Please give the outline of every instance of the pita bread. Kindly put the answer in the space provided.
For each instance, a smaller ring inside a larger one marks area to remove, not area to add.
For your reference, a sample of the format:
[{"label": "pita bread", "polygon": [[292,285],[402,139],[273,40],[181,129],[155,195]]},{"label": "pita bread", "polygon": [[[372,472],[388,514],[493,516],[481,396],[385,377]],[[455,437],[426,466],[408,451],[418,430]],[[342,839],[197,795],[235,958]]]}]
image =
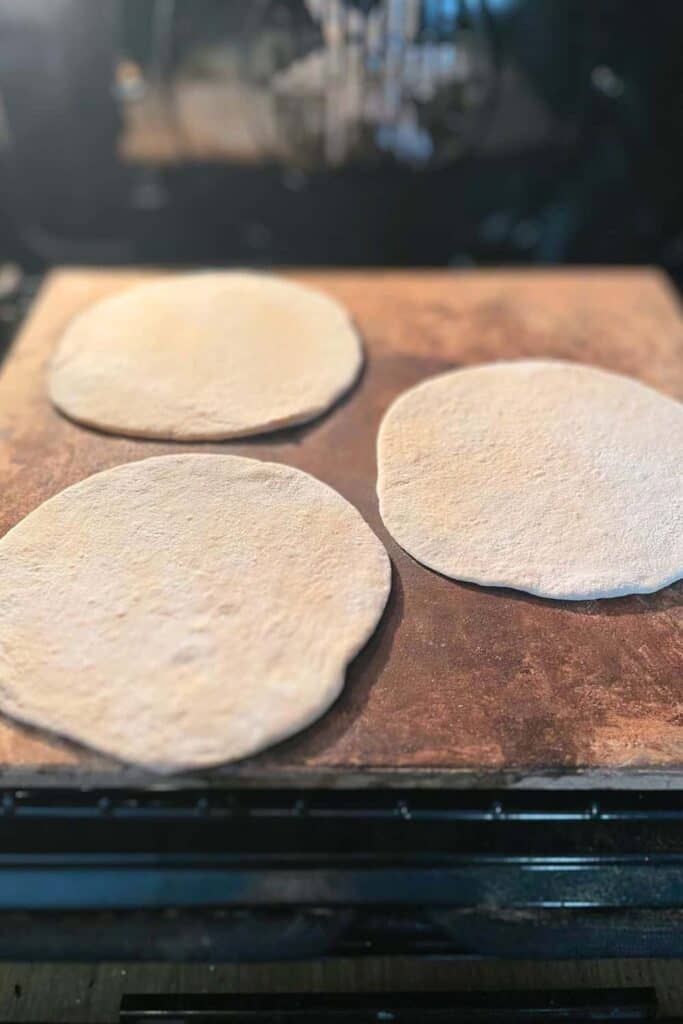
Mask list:
[{"label": "pita bread", "polygon": [[449,577],[489,586],[511,587],[546,597],[576,600],[656,591],[683,576],[683,405],[631,379],[586,366],[556,361],[522,360],[458,370],[427,380],[398,398],[386,414],[379,433],[378,448],[380,511],[386,527],[398,543],[419,562]]},{"label": "pita bread", "polygon": [[163,773],[210,765],[250,755],[308,726],[336,700],[343,686],[346,666],[374,632],[390,590],[390,564],[383,547],[354,507],[329,487],[305,473],[285,466],[223,455],[185,454],[151,458],[98,473],[67,489],[32,512],[0,541],[0,709],[21,721],[60,733],[116,758]]},{"label": "pita bread", "polygon": [[75,421],[109,432],[157,439],[218,440],[255,434],[309,421],[330,408],[355,381],[362,366],[362,347],[346,312],[337,302],[317,291],[269,275],[241,272],[189,274],[144,284],[106,299],[83,312],[67,327],[52,364],[49,383],[52,402]]}]

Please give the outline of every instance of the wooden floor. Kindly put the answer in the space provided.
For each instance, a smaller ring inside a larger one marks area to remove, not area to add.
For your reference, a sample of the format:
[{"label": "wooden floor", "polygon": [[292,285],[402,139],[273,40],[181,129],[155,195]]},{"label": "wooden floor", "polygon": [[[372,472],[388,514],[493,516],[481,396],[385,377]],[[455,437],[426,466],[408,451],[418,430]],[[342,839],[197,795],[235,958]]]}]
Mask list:
[{"label": "wooden floor", "polygon": [[683,1016],[683,961],[625,960],[539,964],[520,962],[421,962],[399,959],[370,959],[358,962],[340,960],[317,963],[262,965],[154,965],[116,964],[92,965],[0,964],[0,1022],[86,1022],[94,1024],[117,1021],[120,998],[125,993],[283,992],[312,991],[484,990],[560,988],[656,987],[662,1014]]}]

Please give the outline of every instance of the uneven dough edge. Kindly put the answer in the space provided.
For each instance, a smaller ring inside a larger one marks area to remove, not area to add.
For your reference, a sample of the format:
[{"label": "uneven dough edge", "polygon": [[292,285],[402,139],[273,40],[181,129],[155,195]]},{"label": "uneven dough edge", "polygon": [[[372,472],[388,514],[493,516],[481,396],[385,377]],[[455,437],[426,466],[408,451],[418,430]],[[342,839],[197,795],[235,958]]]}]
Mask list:
[{"label": "uneven dough edge", "polygon": [[106,425],[101,422],[96,422],[85,416],[79,416],[65,409],[53,392],[51,382],[48,388],[51,402],[62,416],[74,424],[111,436],[116,436],[133,440],[139,439],[193,444],[228,441],[253,437],[258,438],[277,431],[313,424],[328,413],[333,411],[351,392],[357,384],[364,366],[362,357],[353,379],[328,401],[323,402],[311,411],[274,420],[260,426],[227,431],[215,431],[201,432],[189,431],[181,433],[173,429],[158,431],[141,428],[127,431],[113,424]]},{"label": "uneven dough edge", "polygon": [[29,715],[19,703],[6,696],[0,679],[0,714],[29,729],[44,734],[46,738],[71,744],[96,756],[108,758],[130,772],[149,772],[150,776],[170,776],[201,772],[240,762],[256,756],[297,735],[310,727],[332,708],[343,692],[348,665],[366,644],[381,623],[383,612],[379,620],[358,649],[349,659],[341,673],[333,680],[320,703],[301,724],[273,733],[273,737],[255,747],[250,747],[243,753],[238,753],[228,759],[209,756],[205,759],[197,758],[190,762],[172,759],[139,763],[123,759],[115,750],[107,748],[105,744],[91,746],[67,729],[58,729],[48,724],[37,715]]}]

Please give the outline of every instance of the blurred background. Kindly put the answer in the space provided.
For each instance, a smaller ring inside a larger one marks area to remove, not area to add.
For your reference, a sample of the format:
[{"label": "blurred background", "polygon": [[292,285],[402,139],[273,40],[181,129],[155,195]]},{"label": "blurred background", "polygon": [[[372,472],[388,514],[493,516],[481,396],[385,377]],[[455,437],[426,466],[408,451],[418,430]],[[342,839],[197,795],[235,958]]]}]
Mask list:
[{"label": "blurred background", "polygon": [[678,0],[330,0],[0,0],[0,321],[10,324],[36,276],[54,264],[451,265],[590,263],[656,263],[683,284],[683,3]]}]

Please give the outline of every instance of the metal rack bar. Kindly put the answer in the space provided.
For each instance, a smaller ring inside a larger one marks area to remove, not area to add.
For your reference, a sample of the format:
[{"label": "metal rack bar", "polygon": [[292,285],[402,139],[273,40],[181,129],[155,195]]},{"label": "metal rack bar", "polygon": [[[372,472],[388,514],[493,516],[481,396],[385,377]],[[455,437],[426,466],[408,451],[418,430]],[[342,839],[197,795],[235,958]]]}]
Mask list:
[{"label": "metal rack bar", "polygon": [[516,993],[429,993],[298,995],[257,996],[245,995],[207,996],[126,996],[121,1003],[120,1024],[148,1024],[166,1022],[177,1024],[294,1024],[455,1024],[469,1024],[503,1022],[521,1022],[645,1021],[654,1019],[657,1010],[655,993],[650,989],[622,989],[600,991]]},{"label": "metal rack bar", "polygon": [[[679,794],[551,793],[323,791],[309,792],[249,790],[216,792],[197,791],[5,791],[0,798],[0,957],[72,957],[227,958],[258,959],[385,952],[459,956],[483,955],[528,956],[672,955],[683,951],[683,800]],[[50,945],[49,934],[60,934],[59,949]]]}]

